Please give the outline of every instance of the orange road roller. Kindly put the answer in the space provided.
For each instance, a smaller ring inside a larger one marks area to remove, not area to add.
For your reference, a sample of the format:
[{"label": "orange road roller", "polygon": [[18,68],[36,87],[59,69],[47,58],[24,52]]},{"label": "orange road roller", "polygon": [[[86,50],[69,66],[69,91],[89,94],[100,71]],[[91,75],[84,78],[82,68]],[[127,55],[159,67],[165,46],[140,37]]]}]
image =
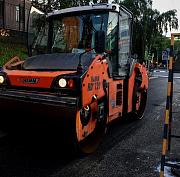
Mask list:
[{"label": "orange road roller", "polygon": [[[17,112],[22,110],[27,113],[43,115],[49,115],[58,119],[62,126],[67,127],[79,149],[85,153],[92,153],[99,145],[105,132],[106,126],[109,122],[132,112],[136,115],[137,119],[142,119],[146,106],[148,83],[148,75],[145,63],[141,64],[131,57],[133,14],[126,7],[113,4],[91,4],[93,5],[76,7],[53,11],[47,14],[44,13],[32,6],[30,11],[28,23],[28,48],[29,58],[22,61],[17,57],[13,58],[0,69],[0,108],[9,112]],[[66,138],[66,132],[62,135]]]}]

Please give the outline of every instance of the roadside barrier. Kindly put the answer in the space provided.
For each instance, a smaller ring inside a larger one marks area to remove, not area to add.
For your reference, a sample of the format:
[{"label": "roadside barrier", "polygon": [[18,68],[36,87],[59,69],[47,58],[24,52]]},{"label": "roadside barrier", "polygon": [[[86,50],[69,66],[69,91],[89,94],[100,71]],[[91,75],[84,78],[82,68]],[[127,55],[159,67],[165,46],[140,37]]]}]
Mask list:
[{"label": "roadside barrier", "polygon": [[[162,151],[161,164],[161,168],[160,177],[164,177],[164,167],[167,166],[172,168],[176,168],[180,169],[180,165],[174,164],[172,164],[165,162],[166,151],[167,147],[167,139],[168,141],[168,150],[170,150],[171,146],[171,139],[172,137],[176,138],[180,138],[180,136],[178,135],[173,135],[171,134],[172,124],[172,107],[173,89],[173,66],[174,48],[174,38],[180,36],[180,33],[172,33],[171,35],[171,39],[170,56],[169,69],[168,84],[167,93],[166,110],[164,126],[164,131],[163,142]],[[169,127],[169,132],[168,130],[168,125]],[[169,136],[167,136],[168,134],[169,133]]]}]

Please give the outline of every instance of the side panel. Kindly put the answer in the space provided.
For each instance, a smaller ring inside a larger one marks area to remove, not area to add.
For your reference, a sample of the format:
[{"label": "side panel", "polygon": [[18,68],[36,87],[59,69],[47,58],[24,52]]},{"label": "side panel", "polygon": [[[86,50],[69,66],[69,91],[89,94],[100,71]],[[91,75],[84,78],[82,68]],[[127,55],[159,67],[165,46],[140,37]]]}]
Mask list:
[{"label": "side panel", "polygon": [[135,67],[134,67],[132,75],[129,79],[128,82],[128,100],[127,109],[127,113],[131,112],[132,110],[132,106],[133,92],[135,82],[135,78],[136,74]]},{"label": "side panel", "polygon": [[107,71],[108,65],[106,60],[101,60],[101,56],[99,55],[94,61],[91,66],[90,66],[88,71],[82,83],[82,107],[83,107],[92,103],[93,101],[93,99],[99,99],[105,96],[105,92],[103,89],[103,81],[104,79],[108,79],[108,75]]},{"label": "side panel", "polygon": [[[107,121],[109,122],[113,120],[122,115],[124,105],[123,100],[124,95],[126,99],[126,106],[124,106],[128,108],[123,111],[126,113],[128,113],[132,111],[132,106],[133,94],[134,86],[136,81],[140,83],[141,83],[139,87],[138,88],[141,92],[146,91],[148,87],[148,80],[147,71],[144,63],[143,65],[142,65],[138,63],[135,63],[132,73],[131,77],[127,80],[127,92],[124,88],[124,80],[113,80],[113,78],[109,78],[108,71],[108,65],[106,60],[102,60],[100,55],[94,61],[90,67],[86,75],[82,84],[82,107],[86,107],[84,106],[91,104],[92,102],[101,98],[107,94],[108,100],[108,119]],[[108,83],[108,87],[104,91],[103,84],[104,80]],[[126,95],[123,94],[125,93]]]},{"label": "side panel", "polygon": [[109,98],[109,122],[118,117],[121,116],[122,111],[123,107],[123,80],[117,80],[119,81],[114,81],[109,83],[109,94],[108,92]]},{"label": "side panel", "polygon": [[[113,80],[113,78],[109,78],[108,71],[108,64],[106,60],[101,60],[100,56],[95,59],[95,60],[89,68],[89,69],[87,73],[82,84],[82,107],[86,107],[85,106],[90,104],[97,99],[97,100],[103,97],[107,94],[108,117],[107,122],[109,122],[113,120],[122,115],[123,105],[123,80]],[[105,90],[102,82],[107,83],[107,87]]]}]

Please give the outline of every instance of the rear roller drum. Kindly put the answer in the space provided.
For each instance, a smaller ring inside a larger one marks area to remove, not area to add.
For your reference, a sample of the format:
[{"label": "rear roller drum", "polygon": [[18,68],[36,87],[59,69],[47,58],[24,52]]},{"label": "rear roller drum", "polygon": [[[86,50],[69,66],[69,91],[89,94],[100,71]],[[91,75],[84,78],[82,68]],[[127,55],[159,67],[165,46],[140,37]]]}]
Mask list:
[{"label": "rear roller drum", "polygon": [[147,97],[147,91],[138,91],[138,84],[139,86],[138,82],[135,82],[133,93],[132,109],[135,114],[136,114],[136,118],[141,119],[143,118],[144,112],[146,107]]},{"label": "rear roller drum", "polygon": [[77,112],[76,123],[76,132],[77,136],[78,146],[81,151],[85,153],[90,153],[96,150],[96,149],[99,145],[104,135],[106,126],[107,116],[105,105],[105,103],[102,98],[102,101],[96,101],[89,105],[88,105],[82,109]]}]

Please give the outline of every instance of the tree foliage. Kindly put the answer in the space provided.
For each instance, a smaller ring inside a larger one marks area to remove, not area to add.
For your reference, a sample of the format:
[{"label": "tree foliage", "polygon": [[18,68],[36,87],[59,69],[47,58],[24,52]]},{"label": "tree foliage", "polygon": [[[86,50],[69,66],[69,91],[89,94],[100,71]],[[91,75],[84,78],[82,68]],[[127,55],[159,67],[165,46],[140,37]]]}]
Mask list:
[{"label": "tree foliage", "polygon": [[132,53],[137,53],[139,57],[139,58],[144,59],[145,49],[147,47],[149,51],[150,49],[151,44],[153,36],[162,36],[163,32],[163,31],[167,32],[169,27],[169,30],[178,28],[178,23],[177,14],[176,16],[177,11],[175,10],[170,10],[161,14],[160,13],[157,9],[152,9],[152,5],[153,1],[151,0],[124,0],[121,4],[127,7],[127,8],[133,12],[134,16],[133,38],[133,49]]}]

